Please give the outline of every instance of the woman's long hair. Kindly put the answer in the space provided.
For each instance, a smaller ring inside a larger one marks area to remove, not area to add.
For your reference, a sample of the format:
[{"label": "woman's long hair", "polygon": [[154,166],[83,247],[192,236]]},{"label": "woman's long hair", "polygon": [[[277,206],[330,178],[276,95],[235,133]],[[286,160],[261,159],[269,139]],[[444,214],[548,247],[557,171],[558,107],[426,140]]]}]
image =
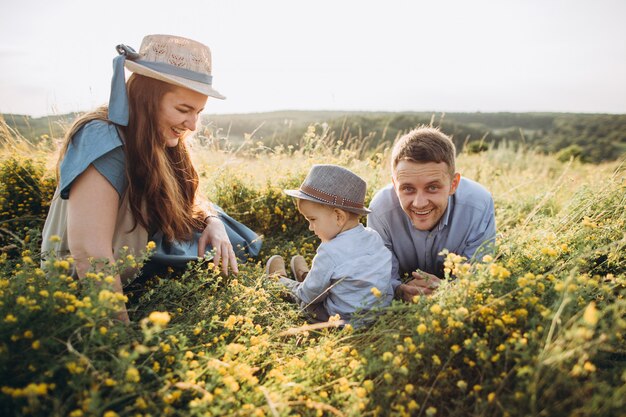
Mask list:
[{"label": "woman's long hair", "polygon": [[[168,147],[158,128],[159,106],[164,95],[176,87],[167,83],[134,73],[129,79],[127,84],[130,114],[128,127],[119,127],[124,134],[126,165],[130,209],[135,221],[135,227],[139,224],[150,232],[160,230],[168,240],[189,240],[194,230],[201,230],[205,225],[203,218],[206,211],[197,195],[199,180],[183,136],[175,147]],[[74,134],[85,124],[93,120],[108,120],[108,108],[104,106],[79,118],[69,129],[61,152],[60,163]]]}]

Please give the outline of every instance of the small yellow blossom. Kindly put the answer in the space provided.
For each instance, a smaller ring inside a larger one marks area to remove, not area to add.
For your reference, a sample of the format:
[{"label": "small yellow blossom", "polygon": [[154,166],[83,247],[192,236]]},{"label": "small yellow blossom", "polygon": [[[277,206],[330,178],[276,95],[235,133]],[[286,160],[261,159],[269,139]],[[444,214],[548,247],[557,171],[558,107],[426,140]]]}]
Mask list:
[{"label": "small yellow blossom", "polygon": [[591,302],[586,308],[583,315],[583,320],[590,325],[594,325],[597,324],[599,318],[598,317],[599,315],[595,305],[595,302]]},{"label": "small yellow blossom", "polygon": [[368,379],[363,382],[363,386],[368,392],[372,392],[374,388],[374,386],[373,381]]},{"label": "small yellow blossom", "polygon": [[596,371],[596,366],[592,363],[588,361],[586,361],[583,366],[583,367],[586,371],[591,373]]},{"label": "small yellow blossom", "polygon": [[380,290],[378,288],[374,287],[371,288],[371,292],[376,298],[380,298],[382,294]]},{"label": "small yellow blossom", "polygon": [[139,382],[140,380],[140,376],[139,372],[136,368],[132,367],[131,367],[127,369],[126,374],[126,381],[131,382]]},{"label": "small yellow blossom", "polygon": [[152,311],[148,317],[149,321],[150,321],[154,324],[161,327],[165,327],[169,322],[171,319],[170,313],[166,312]]}]

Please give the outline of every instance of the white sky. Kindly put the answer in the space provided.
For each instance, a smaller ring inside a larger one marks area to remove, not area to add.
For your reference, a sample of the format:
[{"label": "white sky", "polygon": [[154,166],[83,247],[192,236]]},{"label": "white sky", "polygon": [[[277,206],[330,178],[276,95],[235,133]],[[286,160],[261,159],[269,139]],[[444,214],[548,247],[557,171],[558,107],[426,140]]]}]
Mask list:
[{"label": "white sky", "polygon": [[626,113],[626,0],[380,0],[376,1],[328,0],[227,0],[183,1],[143,0],[71,1],[0,0],[0,113],[28,114],[37,116],[87,110],[107,102],[116,44],[124,43],[138,50],[144,34],[162,33],[180,35],[206,43],[213,51],[213,86],[227,97],[226,101],[210,100],[204,113],[237,113],[291,109],[316,110],[450,111],[546,111]]}]

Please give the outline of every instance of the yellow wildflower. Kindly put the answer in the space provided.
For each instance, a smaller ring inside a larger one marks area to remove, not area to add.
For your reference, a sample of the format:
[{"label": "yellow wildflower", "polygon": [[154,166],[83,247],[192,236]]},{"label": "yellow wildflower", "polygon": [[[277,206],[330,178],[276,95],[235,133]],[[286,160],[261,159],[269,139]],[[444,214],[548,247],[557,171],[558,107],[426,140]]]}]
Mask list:
[{"label": "yellow wildflower", "polygon": [[165,327],[169,322],[171,318],[169,313],[167,312],[166,312],[152,311],[148,317],[149,321],[150,321],[154,324],[161,327]]},{"label": "yellow wildflower", "polygon": [[126,374],[126,381],[131,382],[139,382],[140,380],[140,376],[139,372],[136,368],[132,367],[131,367],[127,369]]},{"label": "yellow wildflower", "polygon": [[583,315],[583,320],[590,325],[594,325],[597,324],[598,320],[598,312],[595,305],[595,302],[591,302],[586,308]]},{"label": "yellow wildflower", "polygon": [[380,290],[378,288],[374,287],[371,288],[371,292],[376,298],[380,298],[382,294]]}]

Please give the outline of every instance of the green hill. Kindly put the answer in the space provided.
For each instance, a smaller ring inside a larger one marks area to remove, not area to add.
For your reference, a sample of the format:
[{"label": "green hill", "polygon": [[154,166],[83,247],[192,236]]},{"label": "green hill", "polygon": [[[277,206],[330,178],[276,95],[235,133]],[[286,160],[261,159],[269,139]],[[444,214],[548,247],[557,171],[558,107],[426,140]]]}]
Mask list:
[{"label": "green hill", "polygon": [[[358,143],[361,148],[372,149],[387,144],[419,124],[433,124],[452,136],[459,149],[474,150],[505,141],[511,144],[534,148],[545,153],[560,153],[563,160],[573,156],[587,162],[598,162],[617,159],[626,152],[626,115],[618,114],[530,113],[480,113],[392,112],[306,111],[277,111],[263,113],[204,115],[204,127],[199,134],[200,138],[227,139],[236,145],[248,139],[271,147],[281,145],[299,147],[309,126],[314,126],[316,133],[344,143]],[[62,136],[63,131],[76,115],[70,114],[34,118],[26,116],[8,114],[0,116],[8,126],[29,141],[38,142],[47,135],[56,138]]]}]

